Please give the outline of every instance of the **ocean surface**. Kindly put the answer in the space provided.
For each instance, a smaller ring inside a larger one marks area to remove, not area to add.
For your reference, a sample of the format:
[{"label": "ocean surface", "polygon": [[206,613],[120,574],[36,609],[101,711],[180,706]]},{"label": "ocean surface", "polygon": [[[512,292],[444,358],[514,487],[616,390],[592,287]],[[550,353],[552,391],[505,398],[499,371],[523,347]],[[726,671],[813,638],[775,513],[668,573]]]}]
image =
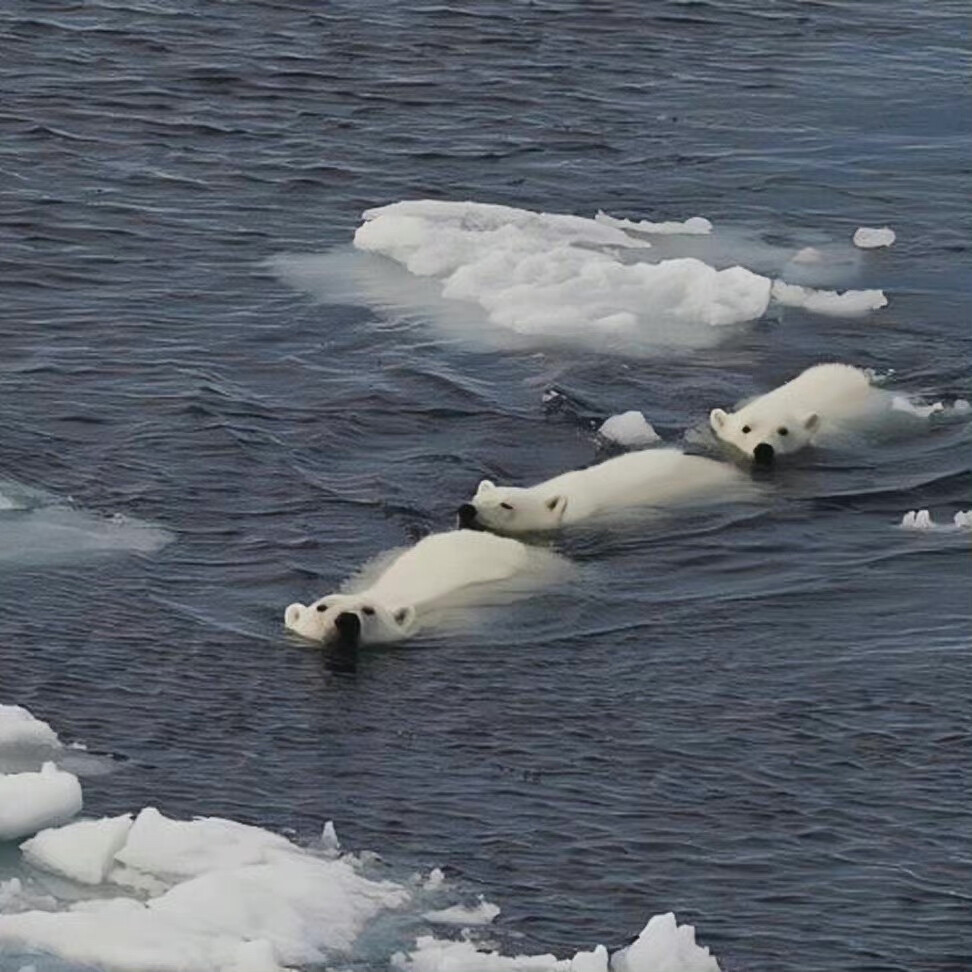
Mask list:
[{"label": "ocean surface", "polygon": [[[763,504],[685,513],[632,529],[573,531],[556,543],[580,567],[577,579],[518,605],[479,613],[468,627],[362,653],[355,671],[283,631],[283,607],[327,593],[373,555],[446,527],[482,477],[526,485],[604,455],[591,430],[595,420],[636,408],[673,444],[717,407],[768,390],[819,360],[872,368],[888,387],[929,403],[971,397],[969,21],[965,2],[737,0],[194,3],[187,0],[11,0],[0,7],[0,476],[94,517],[159,527],[172,541],[72,544],[73,534],[0,510],[0,702],[21,704],[110,762],[111,772],[84,779],[86,814],[115,814],[153,804],[173,816],[224,815],[309,840],[332,818],[346,847],[376,851],[394,873],[440,866],[453,881],[503,908],[489,934],[509,953],[625,945],[652,913],[674,910],[731,972],[966,972],[972,965],[972,589],[967,532],[899,530],[904,512],[927,507],[941,524],[972,505],[970,424],[956,421],[843,454],[808,453],[771,475]],[[777,251],[848,240],[859,225],[895,228],[892,248],[864,253],[848,286],[884,288],[889,307],[854,319],[777,307],[710,347],[649,355],[555,341],[503,348],[443,330],[421,315],[293,285],[279,270],[281,257],[347,252],[365,209],[405,199],[475,200],[536,211],[662,220],[701,215]],[[369,941],[343,967],[387,969],[386,943]]]}]

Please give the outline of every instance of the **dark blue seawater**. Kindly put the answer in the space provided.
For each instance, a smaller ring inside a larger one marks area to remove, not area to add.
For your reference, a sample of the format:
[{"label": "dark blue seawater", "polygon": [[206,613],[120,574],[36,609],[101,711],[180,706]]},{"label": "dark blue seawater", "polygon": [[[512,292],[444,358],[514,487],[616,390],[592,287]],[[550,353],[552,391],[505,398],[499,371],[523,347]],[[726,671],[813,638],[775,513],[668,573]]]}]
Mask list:
[{"label": "dark blue seawater", "polygon": [[[896,531],[905,510],[928,506],[941,521],[970,506],[970,428],[958,423],[854,456],[803,459],[775,474],[771,500],[757,510],[690,514],[638,530],[566,536],[561,547],[581,565],[581,581],[485,618],[475,630],[367,652],[352,674],[282,632],[283,606],[327,592],[371,555],[443,527],[482,476],[527,484],[596,458],[587,426],[543,411],[540,393],[553,383],[603,415],[638,407],[667,438],[823,359],[894,372],[892,385],[937,400],[969,395],[971,383],[969,39],[966,3],[860,0],[376,3],[8,0],[0,10],[0,411],[0,475],[75,501],[84,510],[141,518],[169,529],[176,539],[156,554],[45,561],[5,548],[0,583],[0,701],[23,703],[69,738],[118,757],[115,773],[85,780],[86,812],[102,815],[154,804],[173,815],[220,814],[307,837],[333,817],[346,846],[376,850],[395,868],[438,866],[504,908],[496,931],[524,952],[623,944],[653,913],[675,909],[730,971],[962,972],[972,967],[972,609],[968,535]],[[848,238],[858,225],[893,225],[899,242],[869,259],[857,286],[885,287],[890,308],[862,319],[775,312],[716,348],[671,359],[555,349],[501,352],[458,346],[417,322],[394,322],[363,306],[322,304],[290,288],[269,269],[272,257],[347,245],[364,209],[405,198],[471,199],[551,212],[676,219],[700,213],[775,243]],[[387,968],[387,956],[365,956],[361,967]]]}]

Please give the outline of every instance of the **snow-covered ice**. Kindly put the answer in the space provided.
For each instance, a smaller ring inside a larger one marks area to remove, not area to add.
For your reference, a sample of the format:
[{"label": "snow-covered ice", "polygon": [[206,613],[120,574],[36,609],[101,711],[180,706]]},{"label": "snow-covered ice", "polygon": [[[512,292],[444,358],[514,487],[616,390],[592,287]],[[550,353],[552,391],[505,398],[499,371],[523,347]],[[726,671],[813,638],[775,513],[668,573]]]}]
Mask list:
[{"label": "snow-covered ice", "polygon": [[43,828],[64,822],[79,812],[82,806],[82,792],[77,776],[59,769],[53,762],[45,762],[38,772],[28,772],[0,774],[0,840],[10,840],[35,833]]},{"label": "snow-covered ice", "polygon": [[132,825],[132,815],[126,814],[118,817],[79,821],[62,827],[46,829],[19,845],[26,861],[37,868],[62,876],[82,884],[98,885],[104,881],[113,863],[115,855],[125,843]]},{"label": "snow-covered ice", "polygon": [[640,411],[632,410],[609,417],[602,423],[598,430],[598,434],[606,439],[626,447],[644,447],[658,442],[662,439]]},{"label": "snow-covered ice", "polygon": [[57,750],[61,748],[61,743],[56,733],[49,724],[37,718],[25,708],[17,705],[0,704],[0,766],[4,754],[14,750],[32,749]]},{"label": "snow-covered ice", "polygon": [[867,227],[858,227],[853,236],[853,242],[856,247],[863,249],[870,249],[890,246],[895,242],[896,236],[895,231],[888,227],[875,228]]}]

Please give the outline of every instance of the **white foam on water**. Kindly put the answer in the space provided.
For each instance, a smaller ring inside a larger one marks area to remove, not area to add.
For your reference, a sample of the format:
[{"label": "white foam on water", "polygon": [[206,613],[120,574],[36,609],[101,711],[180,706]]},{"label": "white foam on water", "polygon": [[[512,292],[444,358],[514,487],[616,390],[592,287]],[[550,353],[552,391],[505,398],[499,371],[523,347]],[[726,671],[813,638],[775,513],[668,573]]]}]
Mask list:
[{"label": "white foam on water", "polygon": [[888,227],[877,228],[865,227],[858,227],[853,236],[853,244],[857,247],[863,249],[869,249],[892,246],[896,239],[895,231]]},{"label": "white foam on water", "polygon": [[602,437],[623,446],[631,448],[648,446],[660,442],[661,438],[642,413],[636,410],[632,410],[609,417],[598,429],[598,434]]}]

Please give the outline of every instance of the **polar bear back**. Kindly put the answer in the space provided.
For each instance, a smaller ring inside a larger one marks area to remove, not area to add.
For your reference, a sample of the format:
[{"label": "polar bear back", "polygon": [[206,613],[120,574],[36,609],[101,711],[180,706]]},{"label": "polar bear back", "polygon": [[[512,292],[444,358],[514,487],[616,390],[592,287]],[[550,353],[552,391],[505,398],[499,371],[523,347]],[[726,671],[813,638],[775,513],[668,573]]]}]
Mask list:
[{"label": "polar bear back", "polygon": [[867,405],[873,392],[868,375],[856,367],[839,363],[827,363],[808,368],[795,378],[740,408],[740,413],[752,411],[775,416],[783,414],[813,412],[824,418],[839,417],[852,413]]},{"label": "polar bear back", "polygon": [[561,495],[568,497],[563,523],[573,523],[597,513],[637,506],[664,506],[712,492],[744,487],[748,480],[733,466],[700,456],[687,455],[676,449],[650,449],[624,454],[586,469],[568,472],[535,487],[545,498]]},{"label": "polar bear back", "polygon": [[473,585],[499,582],[510,578],[527,567],[528,551],[519,541],[486,533],[469,530],[457,530],[428,536],[396,558],[369,589],[368,594],[391,609],[407,606],[420,607],[442,600],[462,589]]}]

